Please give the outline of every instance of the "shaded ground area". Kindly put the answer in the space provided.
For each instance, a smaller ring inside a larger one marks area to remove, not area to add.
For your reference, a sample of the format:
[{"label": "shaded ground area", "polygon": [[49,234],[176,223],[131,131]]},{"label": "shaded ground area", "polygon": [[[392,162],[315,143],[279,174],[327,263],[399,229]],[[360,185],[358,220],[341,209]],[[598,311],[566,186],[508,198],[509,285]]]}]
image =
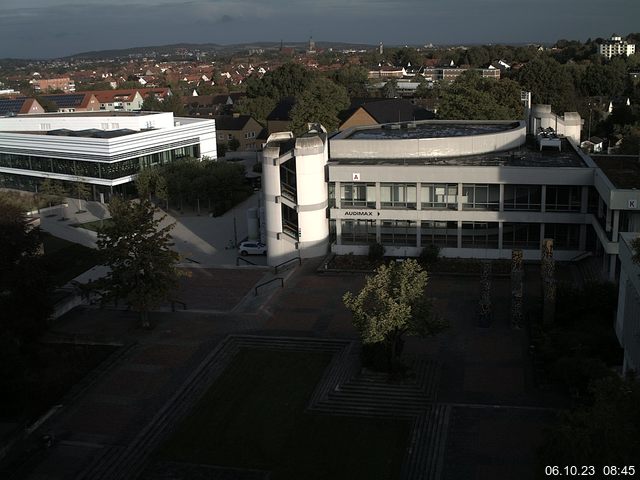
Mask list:
[{"label": "shaded ground area", "polygon": [[190,268],[185,270],[189,275],[180,279],[180,288],[176,298],[187,303],[187,308],[191,310],[207,310],[228,311],[234,308],[264,275],[265,270],[241,269]]},{"label": "shaded ground area", "polygon": [[409,426],[406,421],[313,415],[304,412],[304,408],[331,357],[325,354],[244,349],[238,353],[223,375],[218,379],[173,436],[164,444],[157,456],[162,460],[272,471],[273,480],[296,479],[378,479],[397,478],[404,455]]},{"label": "shaded ground area", "polygon": [[0,397],[0,420],[13,420],[17,417],[22,420],[32,421],[61,399],[69,390],[73,386],[108,356],[115,351],[117,347],[97,345],[43,344],[38,344],[31,345],[25,374],[27,381],[20,390],[11,388]]},{"label": "shaded ground area", "polygon": [[47,269],[53,279],[54,286],[62,286],[94,266],[98,263],[98,252],[94,249],[89,248],[76,243],[73,243],[43,232],[44,257]]},{"label": "shaded ground area", "polygon": [[[156,326],[152,333],[138,329],[134,313],[118,310],[77,309],[55,325],[56,335],[99,340],[136,344],[82,396],[69,404],[45,427],[60,432],[61,441],[44,456],[41,463],[33,462],[35,479],[69,479],[110,450],[126,448],[214,347],[230,332],[248,332],[259,334],[353,338],[357,336],[341,298],[345,291],[356,291],[364,284],[364,275],[319,276],[315,271],[320,261],[307,261],[285,281],[285,288],[263,296],[264,308],[249,315],[233,309],[265,272],[252,270],[194,269],[196,277],[185,280],[182,292],[190,308],[202,312],[158,312],[151,316]],[[492,290],[494,320],[488,328],[477,327],[476,316],[479,292],[479,277],[433,276],[428,287],[437,310],[452,324],[449,330],[434,339],[408,339],[405,352],[427,355],[440,364],[436,401],[454,409],[445,447],[444,478],[530,478],[535,469],[535,449],[548,418],[545,410],[510,408],[523,406],[554,407],[560,404],[555,396],[536,390],[532,379],[526,331],[511,329],[508,318],[510,285],[507,279],[494,279]],[[262,446],[251,438],[239,455],[265,462],[270,448],[277,445],[322,469],[323,455],[334,455],[340,471],[324,470],[325,478],[338,478],[342,471],[369,472],[369,478],[382,478],[379,472],[400,471],[385,463],[391,455],[375,453],[379,447],[402,449],[407,436],[398,425],[371,424],[368,419],[347,420],[339,417],[292,415],[288,398],[277,396],[286,391],[272,393],[272,409],[255,417],[252,397],[263,398],[252,389],[276,379],[265,372],[257,375],[264,360],[253,359],[253,364],[234,376],[249,379],[249,385],[233,384],[226,393],[235,401],[211,400],[237,410],[256,438],[268,429],[276,432],[276,443]],[[525,307],[534,314],[539,293],[539,273],[536,266],[526,268]],[[277,438],[279,427],[269,422],[287,415],[314,435]],[[334,444],[346,452],[366,447],[362,462],[352,462],[346,454],[334,453]],[[311,478],[284,463],[283,474],[299,475],[294,478]],[[305,382],[315,385],[313,370],[306,370]],[[240,466],[263,470],[262,464],[257,461]],[[180,458],[196,464],[202,460],[184,457]],[[493,412],[493,405],[500,405],[505,408]],[[238,436],[231,439],[244,445]],[[209,429],[212,434],[223,427]],[[519,459],[513,463],[506,456]],[[376,470],[368,470],[370,462]]]},{"label": "shaded ground area", "polygon": [[445,466],[443,480],[473,479],[520,480],[542,478],[542,474],[538,470],[536,451],[544,440],[543,429],[554,421],[553,412],[511,409],[466,408],[454,408],[449,427],[449,440],[445,456]]}]

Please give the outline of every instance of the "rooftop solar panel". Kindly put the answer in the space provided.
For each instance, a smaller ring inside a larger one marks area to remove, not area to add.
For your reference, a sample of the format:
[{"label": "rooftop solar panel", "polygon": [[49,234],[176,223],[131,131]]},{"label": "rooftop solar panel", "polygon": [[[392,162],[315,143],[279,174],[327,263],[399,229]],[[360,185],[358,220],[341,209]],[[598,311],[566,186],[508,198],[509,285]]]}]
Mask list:
[{"label": "rooftop solar panel", "polygon": [[79,107],[83,100],[85,95],[83,94],[70,94],[66,95],[45,95],[41,97],[56,104],[60,108],[75,108]]},{"label": "rooftop solar panel", "polygon": [[0,102],[0,115],[17,114],[19,113],[26,99],[2,99]]}]

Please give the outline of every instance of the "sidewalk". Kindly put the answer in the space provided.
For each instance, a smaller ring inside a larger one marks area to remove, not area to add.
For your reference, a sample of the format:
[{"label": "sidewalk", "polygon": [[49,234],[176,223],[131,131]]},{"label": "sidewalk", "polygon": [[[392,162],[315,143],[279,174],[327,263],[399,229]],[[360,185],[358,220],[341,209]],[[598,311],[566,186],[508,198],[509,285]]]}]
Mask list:
[{"label": "sidewalk", "polygon": [[[235,266],[238,254],[235,248],[228,248],[230,242],[241,241],[248,236],[247,210],[258,206],[260,191],[221,216],[216,218],[205,215],[182,215],[172,209],[168,213],[161,211],[157,213],[157,218],[166,216],[161,225],[176,224],[171,233],[176,249],[185,259],[185,264],[198,265],[202,267]],[[78,213],[78,201],[74,199],[66,199],[67,206],[44,209],[40,215],[42,229],[57,237],[92,248],[96,248],[97,232],[71,226],[109,218],[107,206],[98,202],[82,202],[83,213]],[[257,265],[266,266],[266,257],[252,255],[248,260]],[[61,219],[61,212],[64,212],[65,220]]]}]

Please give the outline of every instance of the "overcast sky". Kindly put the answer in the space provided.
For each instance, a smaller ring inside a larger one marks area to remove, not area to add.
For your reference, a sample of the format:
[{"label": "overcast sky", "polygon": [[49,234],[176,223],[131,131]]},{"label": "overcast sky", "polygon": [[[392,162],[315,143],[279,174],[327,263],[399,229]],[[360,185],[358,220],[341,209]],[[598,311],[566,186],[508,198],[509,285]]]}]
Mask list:
[{"label": "overcast sky", "polygon": [[640,29],[640,0],[461,0],[106,0],[0,0],[0,57],[43,58],[63,56],[86,51],[177,43],[181,42],[230,44],[260,41],[279,41],[292,42],[307,41],[311,35],[317,41],[338,41],[375,44],[381,41],[389,45],[432,43],[436,44],[550,42],[563,38],[585,40],[590,37],[607,37],[615,32],[623,35]]}]

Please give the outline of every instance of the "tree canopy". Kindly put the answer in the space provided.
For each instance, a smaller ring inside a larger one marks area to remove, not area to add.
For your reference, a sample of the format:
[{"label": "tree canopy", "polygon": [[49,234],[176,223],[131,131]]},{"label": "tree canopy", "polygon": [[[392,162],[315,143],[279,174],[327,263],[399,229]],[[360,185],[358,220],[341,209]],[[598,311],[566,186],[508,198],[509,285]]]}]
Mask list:
[{"label": "tree canopy", "polygon": [[563,414],[559,425],[552,430],[550,438],[545,444],[543,455],[543,462],[551,465],[555,463],[579,465],[632,465],[640,456],[640,384],[633,380],[625,380],[613,375],[593,382],[590,389],[591,399],[590,403]]},{"label": "tree canopy", "polygon": [[445,328],[446,323],[433,314],[430,302],[426,296],[428,276],[416,260],[408,259],[403,262],[379,266],[375,275],[367,277],[364,287],[355,295],[348,291],[343,297],[344,305],[352,312],[354,325],[360,333],[363,343],[368,344],[384,343],[390,364],[398,354],[403,335],[421,336],[422,337],[436,334]]},{"label": "tree canopy", "polygon": [[516,74],[515,78],[524,89],[532,92],[532,100],[534,104],[548,104],[552,105],[553,110],[560,113],[567,111],[576,111],[576,92],[572,77],[568,70],[551,57],[539,55],[524,65],[524,67]]},{"label": "tree canopy", "polygon": [[50,297],[51,283],[39,252],[42,238],[39,228],[30,226],[22,209],[0,196],[0,268],[0,323],[0,331],[19,345],[31,341],[42,331],[51,312]]},{"label": "tree canopy", "polygon": [[273,70],[268,72],[260,78],[255,75],[250,76],[245,82],[247,95],[251,98],[262,97],[268,97],[277,101],[287,97],[293,97],[303,92],[317,75],[303,66],[295,63],[287,63]]},{"label": "tree canopy", "polygon": [[211,161],[184,160],[179,162],[174,162],[160,167],[143,169],[138,176],[136,184],[140,198],[149,198],[153,195],[172,204],[179,203],[181,210],[183,201],[197,209],[199,202],[205,202],[214,215],[220,215],[250,195],[251,189],[245,180],[244,166],[238,164],[225,162]]},{"label": "tree canopy", "polygon": [[346,89],[326,78],[318,78],[309,84],[305,90],[296,98],[296,102],[291,112],[292,128],[296,134],[300,134],[306,131],[307,123],[319,122],[329,131],[337,130],[339,124],[338,113],[349,106],[349,99]]},{"label": "tree canopy", "polygon": [[478,72],[469,71],[461,75],[449,85],[441,88],[440,103],[438,113],[439,118],[446,119],[477,120],[497,120],[520,119],[523,115],[523,106],[520,99],[521,86],[516,82],[508,79],[497,80],[482,78]]},{"label": "tree canopy", "polygon": [[363,66],[349,64],[333,72],[331,76],[332,80],[346,89],[349,97],[364,97],[368,96],[367,86],[368,82],[368,72]]},{"label": "tree canopy", "polygon": [[109,273],[104,277],[89,283],[88,289],[97,294],[102,302],[123,300],[131,309],[139,313],[143,328],[149,327],[148,312],[163,302],[171,299],[178,286],[179,271],[176,266],[180,256],[171,248],[173,244],[169,233],[174,225],[160,226],[164,217],[154,218],[155,209],[147,199],[137,202],[128,202],[115,196],[108,205],[112,220],[98,230],[97,246],[103,257],[105,265],[109,267]]}]

